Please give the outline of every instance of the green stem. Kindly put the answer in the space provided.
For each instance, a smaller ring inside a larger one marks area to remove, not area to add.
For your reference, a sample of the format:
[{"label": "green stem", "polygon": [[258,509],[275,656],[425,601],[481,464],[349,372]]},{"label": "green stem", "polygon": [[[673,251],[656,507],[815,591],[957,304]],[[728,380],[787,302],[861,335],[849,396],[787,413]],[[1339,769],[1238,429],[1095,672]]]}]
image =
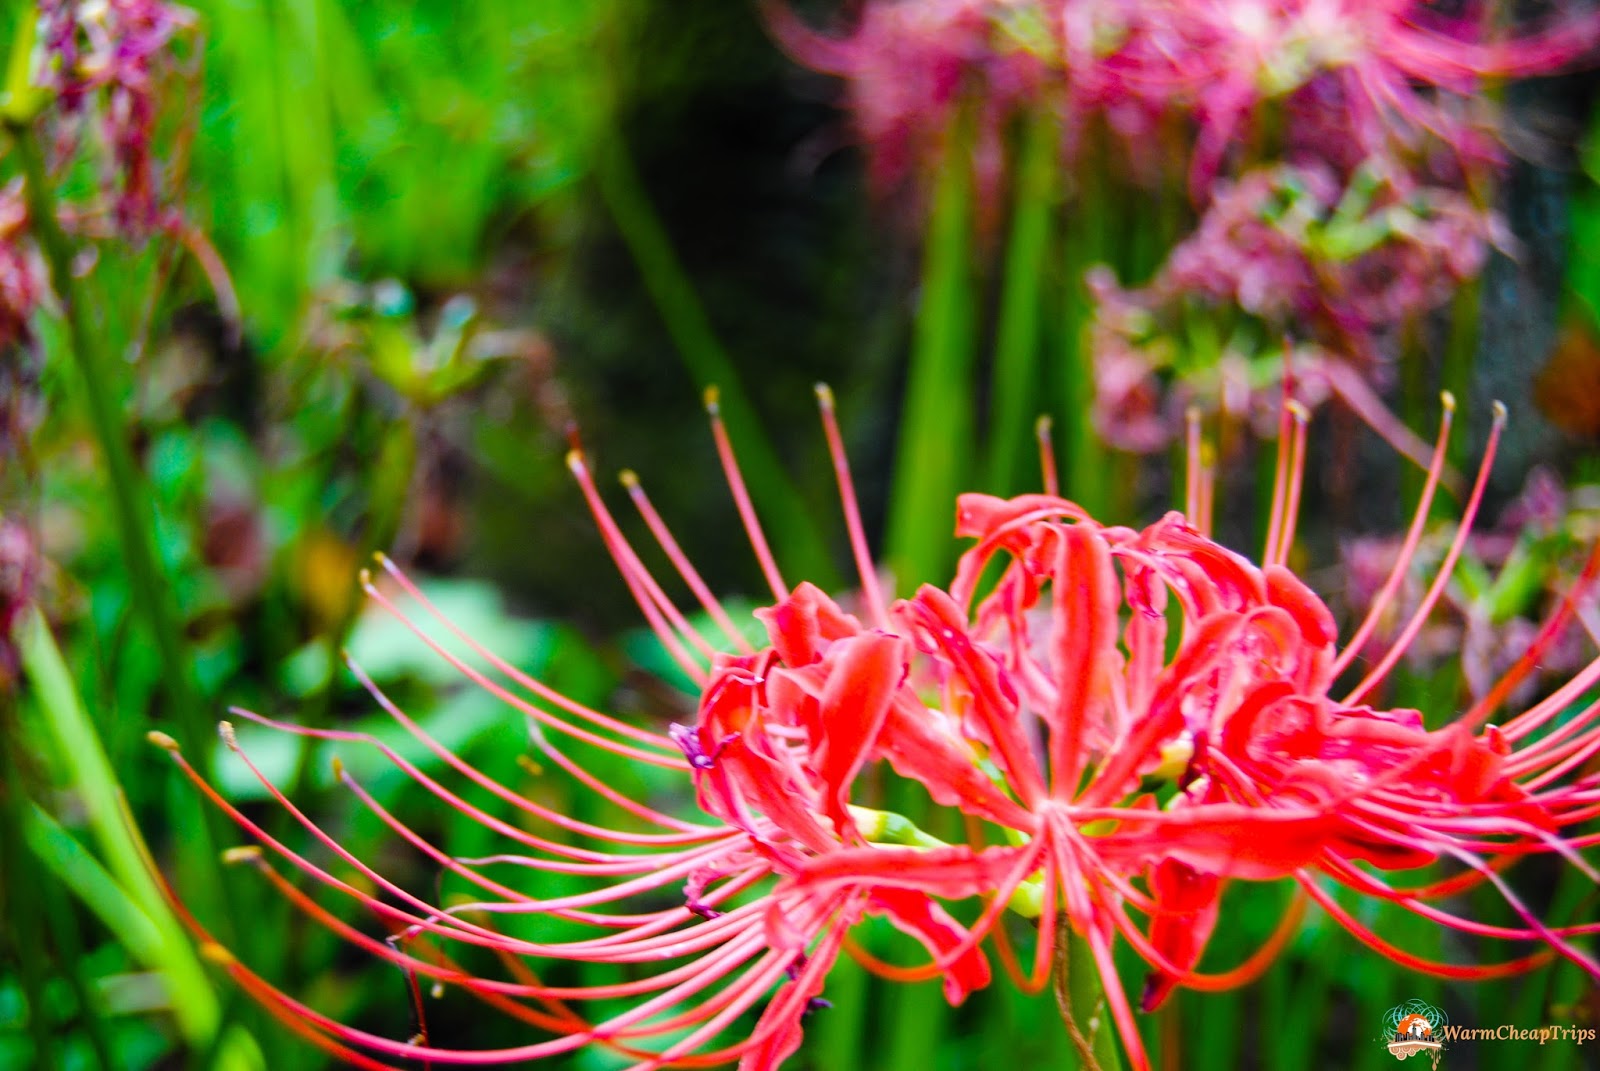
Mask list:
[{"label": "green stem", "polygon": [[149,869],[127,818],[119,783],[88,715],[77,697],[66,665],[38,609],[28,609],[16,627],[14,637],[30,689],[37,698],[42,724],[48,733],[57,768],[74,787],[105,866],[104,870],[43,812],[34,810],[26,817],[26,840],[50,869],[104,919],[128,949],[150,967],[162,971],[171,990],[183,1034],[191,1044],[204,1045],[216,1032],[219,1022],[216,998],[179,925]]},{"label": "green stem", "polygon": [[[47,1017],[47,951],[42,940],[41,899],[56,892],[31,879],[6,882],[3,899],[7,921],[4,945],[0,943],[0,951],[11,945],[27,1010],[27,1025],[33,1040],[33,1061],[39,1067],[63,1066]],[[0,865],[9,876],[30,874],[30,861],[23,849],[21,780],[7,739],[0,739],[0,759],[4,759],[3,777],[0,781],[0,858]],[[81,1010],[86,1017],[92,1016],[92,1009],[85,1005]],[[13,701],[9,692],[2,699],[8,705]]]},{"label": "green stem", "polygon": [[888,533],[889,562],[902,589],[945,578],[953,547],[949,535],[956,497],[968,477],[972,435],[971,389],[973,356],[974,288],[970,270],[972,217],[968,124],[960,119],[953,126],[937,178],[926,236],[922,280],[894,474]]},{"label": "green stem", "polygon": [[[1458,404],[1457,419],[1461,428],[1469,427],[1474,364],[1478,348],[1481,301],[1483,285],[1480,275],[1469,280],[1453,294],[1449,314],[1449,331],[1442,364],[1442,387],[1454,395]],[[1448,450],[1448,461],[1459,470],[1466,468],[1471,447],[1468,435],[1455,435]],[[1427,427],[1426,422],[1412,427]]]},{"label": "green stem", "polygon": [[637,266],[646,289],[693,381],[700,390],[717,387],[721,414],[737,447],[749,490],[783,562],[797,574],[822,584],[837,578],[827,546],[796,487],[789,478],[743,390],[733,362],[721,344],[654,208],[625,146],[615,137],[597,154],[596,175],[600,192]]},{"label": "green stem", "polygon": [[69,350],[79,374],[94,431],[108,468],[112,508],[136,606],[157,646],[167,698],[175,718],[197,742],[210,734],[203,703],[194,679],[179,620],[170,597],[171,585],[160,563],[153,539],[155,520],[151,498],[132,457],[110,381],[110,362],[101,350],[103,335],[91,318],[83,291],[73,270],[75,251],[60,226],[37,135],[27,126],[11,126],[14,144],[24,175],[29,221],[47,263],[51,285],[64,310]]},{"label": "green stem", "polygon": [[1027,431],[1040,409],[1038,366],[1043,286],[1059,155],[1059,124],[1047,109],[1038,109],[1028,120],[1017,170],[1016,201],[1005,266],[994,361],[987,492],[1009,495],[1018,489],[1018,461],[1032,450],[1033,438]]},{"label": "green stem", "polygon": [[1064,492],[1093,513],[1103,512],[1108,478],[1106,450],[1096,434],[1092,419],[1095,391],[1093,353],[1087,333],[1093,312],[1083,277],[1089,268],[1103,260],[1108,243],[1108,193],[1097,139],[1091,130],[1086,137],[1086,148],[1078,192],[1070,207],[1064,254],[1064,282],[1065,288],[1062,368],[1065,417],[1063,429],[1065,450]]},{"label": "green stem", "polygon": [[1057,916],[1055,957],[1052,973],[1054,991],[1063,1022],[1071,1038],[1082,1071],[1119,1071],[1121,1065],[1117,1049],[1116,1037],[1099,972],[1088,940],[1075,934],[1064,912]]},{"label": "green stem", "polygon": [[[30,227],[46,260],[51,286],[64,311],[68,350],[79,374],[94,431],[108,469],[113,514],[136,609],[156,643],[170,716],[197,745],[209,739],[211,729],[203,696],[195,679],[179,616],[171,597],[172,588],[154,544],[155,520],[152,498],[131,453],[111,382],[113,364],[103,350],[103,336],[94,323],[84,291],[74,273],[75,248],[61,228],[38,136],[32,126],[7,118],[7,125],[23,174]],[[196,901],[217,915],[220,934],[244,941],[246,952],[257,943],[252,927],[235,925],[247,913],[239,909],[246,899],[234,876],[218,875],[215,847],[223,835],[220,820],[211,809],[193,798],[175,819],[186,832],[179,840],[181,869]],[[80,721],[85,740],[92,743],[104,768],[104,779],[90,777],[76,781],[78,790],[91,795],[115,784],[93,723],[84,713]],[[195,747],[193,764],[204,777],[210,770],[209,748]],[[55,650],[46,626],[40,619],[30,630]],[[132,891],[140,882],[123,865],[117,875]],[[59,672],[67,694],[77,701],[64,665]],[[102,823],[96,833],[123,842]],[[147,886],[140,898],[149,906]],[[212,1029],[225,1029],[228,1024],[217,1022]]]}]

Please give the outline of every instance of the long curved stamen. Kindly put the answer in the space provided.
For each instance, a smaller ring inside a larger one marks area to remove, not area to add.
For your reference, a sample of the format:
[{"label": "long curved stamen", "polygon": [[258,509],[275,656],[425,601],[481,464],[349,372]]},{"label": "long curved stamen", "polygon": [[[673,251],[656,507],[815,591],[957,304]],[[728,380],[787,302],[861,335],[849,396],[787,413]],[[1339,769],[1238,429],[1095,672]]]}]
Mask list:
[{"label": "long curved stamen", "polygon": [[1456,562],[1463,550],[1487,485],[1489,473],[1507,417],[1505,406],[1496,401],[1491,429],[1476,479],[1451,543],[1443,559],[1433,582],[1410,620],[1382,658],[1350,694],[1341,701],[1346,705],[1356,705],[1382,680],[1404,654],[1426,623],[1427,619],[1452,576]]},{"label": "long curved stamen", "polygon": [[[1547,927],[1542,924],[1536,927],[1517,928],[1495,925],[1449,913],[1416,898],[1403,895],[1374,876],[1340,861],[1325,859],[1321,864],[1330,874],[1357,891],[1380,897],[1426,919],[1472,935],[1506,940],[1527,941],[1545,940],[1550,936],[1564,937],[1589,935],[1600,932],[1600,922],[1569,926]],[[1477,869],[1473,870],[1484,881],[1490,880],[1491,867],[1479,860]]]},{"label": "long curved stamen", "polygon": [[[377,957],[441,983],[453,985],[481,995],[492,994],[509,998],[547,1000],[606,999],[636,996],[664,989],[706,968],[704,962],[698,959],[649,977],[614,984],[583,988],[546,986],[540,983],[486,979],[455,969],[444,968],[428,960],[412,956],[399,947],[406,939],[380,940],[369,936],[328,910],[290,882],[259,853],[235,853],[235,861],[248,860],[276,891],[306,916],[343,939]],[[754,948],[762,944],[758,919],[747,928],[743,947]],[[568,1025],[552,1016],[535,1024],[554,1031]],[[659,958],[681,958],[690,952],[673,952]]]},{"label": "long curved stamen", "polygon": [[636,474],[631,470],[622,470],[619,478],[639,513],[659,545],[708,615],[714,620],[734,648],[742,653],[750,653],[752,648],[684,553],[644,491]]},{"label": "long curved stamen", "polygon": [[683,647],[678,638],[680,634],[691,642],[708,662],[714,657],[715,651],[675,607],[634,552],[603,502],[581,451],[572,449],[567,456],[567,466],[577,480],[603,539],[618,569],[651,627],[676,662],[699,688],[705,684],[705,670]]},{"label": "long curved stamen", "polygon": [[836,415],[834,397],[830,387],[819,382],[815,388],[826,439],[840,495],[852,553],[861,580],[863,596],[871,613],[874,626],[887,631],[890,627],[887,610],[879,585],[863,529],[857,497],[850,472]]},{"label": "long curved stamen", "polygon": [[[440,744],[379,688],[353,659],[346,655],[346,667],[384,711],[430,751],[479,786],[521,810],[570,831],[598,839],[638,845],[694,843],[725,835],[727,828],[684,821],[648,807],[621,794],[557,750],[540,731],[533,734],[542,753],[557,763],[565,772],[610,801],[648,822],[675,831],[667,834],[632,834],[584,823],[530,801],[486,775]],[[385,745],[366,734],[332,730],[315,730],[263,718],[239,708],[231,708],[248,718],[284,731],[328,740],[349,740],[371,743],[399,765],[402,761]]]},{"label": "long curved stamen", "polygon": [[1461,980],[1489,980],[1523,974],[1553,960],[1556,953],[1547,950],[1499,963],[1468,966],[1438,962],[1405,951],[1383,939],[1340,906],[1337,901],[1318,886],[1314,878],[1301,872],[1296,879],[1308,895],[1358,941],[1384,956],[1413,970],[1439,977]]},{"label": "long curved stamen", "polygon": [[[1570,717],[1561,725],[1520,749],[1507,760],[1507,772],[1512,778],[1520,779],[1541,768],[1557,762],[1583,748],[1600,732],[1596,719],[1600,712],[1600,701],[1588,705]],[[1533,791],[1532,782],[1524,782],[1524,787]]]},{"label": "long curved stamen", "polygon": [[1042,486],[1045,494],[1052,497],[1060,497],[1060,484],[1052,433],[1053,423],[1051,416],[1045,414],[1038,417],[1035,426],[1035,434],[1039,451]]},{"label": "long curved stamen", "polygon": [[[424,630],[399,611],[387,597],[368,580],[363,585],[370,598],[389,611],[410,631],[465,677],[541,725],[615,754],[669,769],[688,770],[688,765],[677,748],[673,747],[674,755],[661,755],[607,739],[563,720],[514,694],[448,650]],[[538,685],[541,697],[548,692],[552,704],[595,721],[615,721],[586,708],[542,685]],[[643,737],[652,744],[667,738],[635,730],[631,735],[636,739]],[[533,679],[519,674],[518,681]],[[502,663],[493,659],[497,669]]]},{"label": "long curved stamen", "polygon": [[757,560],[775,599],[782,600],[790,593],[783,580],[757,517],[740,470],[721,415],[717,387],[708,387],[705,393],[704,401],[719,457],[729,487]]},{"label": "long curved stamen", "polygon": [[[708,827],[671,834],[630,834],[575,820],[530,801],[457,759],[449,764],[481,787],[527,814],[562,829],[598,840],[639,847],[698,845],[727,835],[731,830]],[[348,730],[320,729],[279,721],[236,706],[229,713],[274,730],[309,739],[354,743],[372,747],[442,803],[455,809],[461,799],[392,748],[369,734]],[[392,700],[357,668],[351,669],[382,708],[398,719],[404,717]],[[551,843],[550,850],[569,854],[572,859],[613,860],[628,857]]]},{"label": "long curved stamen", "polygon": [[[666,735],[641,728],[578,703],[504,660],[475,639],[451,619],[386,556],[379,554],[374,557],[406,595],[418,603],[431,618],[506,677],[566,713],[617,734],[661,749],[676,757],[680,750]],[[363,582],[363,588],[379,605],[440,653],[442,648],[370,582]]]},{"label": "long curved stamen", "polygon": [[1448,391],[1441,393],[1442,412],[1439,431],[1427,470],[1427,476],[1410,525],[1395,562],[1382,586],[1372,600],[1362,622],[1333,663],[1329,676],[1337,678],[1360,653],[1378,624],[1403,580],[1426,526],[1433,498],[1443,473],[1450,434],[1456,408],[1455,397]]},{"label": "long curved stamen", "polygon": [[[1559,638],[1574,615],[1585,617],[1577,611],[1579,602],[1587,596],[1600,575],[1600,540],[1593,547],[1583,569],[1553,612],[1548,617],[1528,647],[1512,666],[1459,720],[1473,729],[1484,723],[1526,677],[1538,667],[1545,653]],[[1551,696],[1501,728],[1508,730],[1525,719],[1541,724],[1548,719],[1540,712],[1556,710]],[[1509,737],[1514,740],[1519,738],[1519,734]]]},{"label": "long curved stamen", "polygon": [[1288,463],[1288,490],[1284,501],[1279,542],[1268,559],[1263,564],[1285,564],[1292,548],[1297,524],[1304,474],[1309,413],[1298,401],[1290,400],[1285,407],[1293,419],[1292,445]]},{"label": "long curved stamen", "polygon": [[[1284,386],[1285,398],[1280,406],[1272,501],[1269,508],[1269,525],[1263,552],[1263,564],[1271,562],[1278,546],[1284,519],[1292,429],[1289,408],[1289,386],[1287,381]],[[1191,407],[1192,420],[1198,420],[1198,412]],[[1191,437],[1197,437],[1196,433],[1191,432]],[[1189,482],[1194,482],[1191,475]]]}]

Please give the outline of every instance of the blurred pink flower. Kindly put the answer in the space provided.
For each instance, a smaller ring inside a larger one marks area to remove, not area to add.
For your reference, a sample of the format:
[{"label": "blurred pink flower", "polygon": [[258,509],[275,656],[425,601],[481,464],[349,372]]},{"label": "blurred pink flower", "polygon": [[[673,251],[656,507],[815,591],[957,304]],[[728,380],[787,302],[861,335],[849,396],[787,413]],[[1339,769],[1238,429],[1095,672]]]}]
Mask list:
[{"label": "blurred pink flower", "polygon": [[[96,126],[105,150],[104,191],[116,233],[128,236],[147,236],[164,224],[171,190],[165,190],[152,150],[158,113],[157,93],[162,79],[174,77],[173,40],[194,28],[196,20],[192,11],[160,0],[104,0],[95,4],[67,0],[40,0],[40,36],[47,53],[41,86],[55,91],[60,120],[76,120]],[[82,132],[69,124],[58,124],[58,154],[63,160],[77,153]]]},{"label": "blurred pink flower", "polygon": [[[1580,487],[1570,493],[1552,471],[1538,467],[1530,475],[1521,493],[1504,508],[1494,525],[1468,538],[1453,575],[1418,638],[1407,651],[1407,663],[1424,674],[1452,662],[1460,664],[1466,691],[1476,699],[1488,693],[1499,678],[1524,657],[1539,636],[1542,622],[1582,572],[1590,548],[1600,536],[1600,517],[1593,487]],[[1411,553],[1386,612],[1367,640],[1370,657],[1393,641],[1402,621],[1414,614],[1451,543],[1449,528],[1440,524],[1425,532]],[[1340,601],[1354,610],[1367,606],[1400,560],[1404,544],[1399,536],[1367,536],[1345,542],[1340,552],[1346,585]],[[1535,670],[1509,698],[1519,703],[1571,676],[1588,662],[1588,639],[1582,629],[1568,629],[1546,647]],[[1578,601],[1574,612],[1593,629],[1600,623],[1593,594]]]},{"label": "blurred pink flower", "polygon": [[1374,155],[1414,159],[1426,143],[1458,156],[1458,167],[1498,158],[1493,118],[1479,93],[1486,82],[1555,73],[1591,58],[1600,36],[1600,18],[1566,3],[1537,28],[1507,28],[1495,4],[1474,1],[1452,16],[1418,0],[867,0],[851,29],[830,36],[809,29],[778,0],[772,0],[770,20],[779,41],[802,64],[845,78],[856,127],[880,178],[894,178],[925,157],[963,98],[978,108],[982,166],[991,169],[1006,119],[1034,108],[1061,115],[1068,146],[1093,116],[1102,116],[1135,159],[1149,155],[1151,136],[1164,120],[1181,119],[1193,133],[1187,157],[1192,194],[1203,205],[1218,174],[1228,170],[1229,154],[1249,140],[1262,102],[1283,101],[1293,159],[1351,166]]},{"label": "blurred pink flower", "polygon": [[1285,373],[1294,379],[1296,397],[1313,406],[1328,394],[1338,395],[1406,455],[1421,461],[1426,449],[1387,413],[1374,387],[1382,387],[1385,371],[1376,341],[1396,331],[1409,317],[1434,309],[1480,270],[1491,243],[1510,244],[1494,216],[1451,189],[1416,186],[1382,161],[1367,161],[1343,184],[1326,168],[1282,165],[1254,170],[1235,183],[1222,183],[1195,231],[1176,246],[1151,282],[1134,290],[1121,289],[1107,269],[1096,269],[1087,280],[1095,310],[1091,336],[1096,355],[1096,427],[1109,443],[1143,453],[1166,446],[1179,432],[1182,415],[1192,403],[1271,424]]},{"label": "blurred pink flower", "polygon": [[27,337],[29,320],[41,300],[44,274],[28,235],[28,216],[19,181],[15,181],[0,189],[0,351]]}]

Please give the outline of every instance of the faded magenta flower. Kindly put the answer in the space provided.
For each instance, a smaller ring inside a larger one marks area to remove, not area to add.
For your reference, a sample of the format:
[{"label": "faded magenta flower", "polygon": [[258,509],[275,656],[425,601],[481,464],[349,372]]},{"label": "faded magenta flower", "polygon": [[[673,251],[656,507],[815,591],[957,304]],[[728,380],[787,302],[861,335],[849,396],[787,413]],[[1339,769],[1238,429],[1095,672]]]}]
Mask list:
[{"label": "faded magenta flower", "polygon": [[1181,121],[1193,134],[1186,155],[1192,193],[1201,204],[1232,153],[1257,133],[1263,103],[1282,103],[1293,162],[1356,163],[1374,156],[1416,159],[1428,145],[1456,158],[1455,169],[1499,157],[1493,117],[1478,101],[1485,82],[1553,74],[1591,57],[1600,36],[1600,20],[1563,3],[1539,26],[1507,26],[1498,5],[1477,1],[1451,10],[1410,0],[869,0],[851,29],[830,37],[809,29],[779,2],[769,17],[778,39],[801,63],[845,79],[858,133],[872,152],[880,177],[895,177],[942,133],[963,94],[980,112],[983,144],[998,148],[1004,121],[1027,109],[1061,114],[1069,145],[1090,120],[1100,116],[1137,161],[1172,143],[1157,136],[1164,122]]},{"label": "faded magenta flower", "polygon": [[[18,42],[38,42],[30,58],[33,68],[13,72],[25,78],[26,91],[12,102],[13,140],[26,140],[24,173],[38,174],[41,190],[30,190],[21,177],[0,193],[0,343],[26,338],[26,320],[48,288],[50,274],[35,269],[35,262],[58,259],[43,236],[46,214],[70,240],[120,240],[137,247],[156,236],[168,238],[192,256],[212,287],[220,313],[230,322],[239,322],[238,302],[225,265],[205,234],[188,221],[177,201],[187,171],[189,142],[198,118],[198,94],[181,92],[180,80],[197,82],[199,61],[187,62],[183,43],[198,23],[192,11],[160,0],[105,0],[95,3],[41,0],[35,9],[19,13]],[[182,101],[189,112],[174,131],[163,120]]]},{"label": "faded magenta flower", "polygon": [[[174,76],[173,40],[196,25],[191,11],[160,0],[108,0],[90,5],[68,0],[41,0],[39,10],[46,63],[41,85],[55,92],[62,119],[83,119],[97,127],[107,158],[105,196],[117,234],[147,236],[168,223],[170,190],[164,190],[153,148],[156,135],[159,81]],[[83,130],[64,122],[58,131],[57,155],[64,161],[76,154]]]},{"label": "faded magenta flower", "polygon": [[[568,459],[612,556],[655,633],[700,691],[694,723],[646,729],[578,704],[495,656],[445,620],[450,648],[414,623],[416,637],[527,719],[542,762],[633,821],[622,829],[585,822],[496,783],[445,748],[357,669],[376,701],[474,793],[496,801],[493,813],[368,735],[239,716],[306,736],[377,747],[424,791],[505,839],[505,853],[462,859],[401,822],[345,770],[339,779],[400,839],[471,896],[446,905],[395,884],[288,801],[252,763],[250,768],[333,862],[296,852],[201,781],[168,737],[156,741],[259,845],[236,853],[314,920],[411,975],[461,989],[551,1038],[500,1050],[464,1051],[431,1044],[416,996],[420,1032],[402,1042],[339,1023],[265,982],[188,920],[215,960],[297,1032],[360,1067],[407,1059],[486,1066],[605,1045],[648,1069],[672,1063],[774,1068],[797,1049],[805,1015],[822,1005],[826,971],[842,951],[890,978],[942,977],[952,1003],[990,982],[987,941],[1024,988],[1041,989],[1068,942],[1088,951],[1131,1066],[1150,1067],[1113,952],[1120,938],[1151,967],[1140,1006],[1153,1009],[1178,985],[1213,990],[1247,982],[1267,967],[1311,901],[1381,954],[1415,969],[1465,979],[1525,970],[1560,954],[1600,977],[1600,967],[1572,941],[1600,924],[1548,925],[1520,902],[1501,872],[1522,855],[1556,853],[1587,873],[1600,801],[1600,705],[1583,699],[1600,680],[1596,659],[1524,712],[1491,724],[1503,701],[1566,627],[1573,602],[1564,600],[1524,656],[1474,707],[1429,729],[1420,712],[1372,704],[1450,577],[1482,497],[1500,421],[1432,587],[1390,647],[1347,689],[1339,687],[1405,575],[1441,477],[1451,415],[1448,406],[1418,509],[1396,567],[1343,647],[1330,611],[1285,564],[1294,542],[1307,435],[1304,409],[1285,411],[1267,546],[1259,566],[1209,538],[1210,477],[1193,449],[1185,507],[1142,529],[1102,525],[1056,492],[1048,463],[1045,492],[1009,500],[966,494],[957,505],[957,535],[974,540],[950,585],[890,601],[874,574],[828,392],[818,390],[862,591],[854,614],[808,583],[790,587],[768,549],[713,403],[713,429],[732,493],[772,593],[760,645],[750,642],[678,548],[633,476],[623,482],[664,555],[720,633],[721,649],[694,627],[623,536],[578,452]],[[1436,963],[1388,943],[1330,894],[1340,885],[1465,933],[1534,943],[1535,950],[1504,963]],[[1228,881],[1280,881],[1299,890],[1272,938],[1231,970],[1199,971]],[[703,813],[688,817],[622,793],[577,756],[588,746],[679,777]],[[870,786],[897,776],[968,819],[968,843],[943,843],[902,816],[861,805]],[[923,966],[890,966],[854,945],[848,931],[867,914],[883,915],[927,950]],[[404,621],[442,616],[417,587],[385,560],[386,581],[365,584],[376,606]],[[1438,902],[1483,880],[1499,889],[1522,924],[1508,927],[1458,915]],[[383,922],[390,939],[369,936],[280,875],[279,859]],[[552,983],[539,962],[632,965],[626,981],[586,985]],[[1030,971],[1016,965],[1003,924],[1008,913],[1039,921]],[[448,947],[491,952],[506,968],[495,978],[463,968]],[[531,918],[558,920],[584,937],[533,939],[510,924]],[[1384,875],[1444,862],[1443,877],[1410,887]],[[1575,586],[1585,592],[1600,571],[1599,551]],[[628,1010],[584,1015],[588,1001]],[[562,875],[561,893],[536,891]]]},{"label": "faded magenta flower", "polygon": [[28,238],[28,217],[19,182],[13,182],[0,189],[0,350],[29,336],[29,321],[42,298],[44,272]]},{"label": "faded magenta flower", "polygon": [[1494,215],[1449,188],[1413,186],[1407,176],[1382,160],[1369,160],[1343,183],[1326,167],[1281,165],[1261,168],[1219,186],[1195,231],[1175,246],[1153,279],[1135,290],[1122,289],[1105,267],[1091,271],[1087,284],[1093,296],[1097,431],[1112,445],[1142,453],[1163,448],[1181,433],[1183,414],[1192,404],[1255,423],[1269,433],[1285,374],[1300,400],[1312,405],[1336,396],[1404,454],[1425,465],[1427,447],[1389,415],[1375,389],[1391,378],[1380,343],[1393,338],[1404,323],[1445,303],[1459,286],[1478,275],[1491,245],[1509,247],[1510,239]]},{"label": "faded magenta flower", "polygon": [[[1534,468],[1519,495],[1503,509],[1493,525],[1474,533],[1463,549],[1454,574],[1424,626],[1406,652],[1406,664],[1423,673],[1456,663],[1470,695],[1481,698],[1524,654],[1539,634],[1543,620],[1579,575],[1600,529],[1596,486],[1565,487],[1553,470]],[[1369,635],[1363,656],[1378,657],[1419,605],[1453,539],[1448,525],[1436,522],[1425,531],[1377,628]],[[1590,636],[1600,636],[1595,593],[1577,601],[1574,611],[1585,627],[1570,629],[1545,649],[1536,668],[1510,697],[1521,703],[1569,678],[1589,661]],[[1395,567],[1404,544],[1401,536],[1373,535],[1350,540],[1339,549],[1346,582],[1342,600],[1351,609],[1366,608]]]}]

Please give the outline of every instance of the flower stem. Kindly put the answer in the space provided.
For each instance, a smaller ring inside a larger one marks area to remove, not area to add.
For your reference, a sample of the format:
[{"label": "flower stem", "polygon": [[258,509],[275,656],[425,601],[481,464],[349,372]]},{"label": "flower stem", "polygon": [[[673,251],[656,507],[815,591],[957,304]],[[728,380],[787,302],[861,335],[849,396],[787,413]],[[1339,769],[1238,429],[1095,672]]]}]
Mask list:
[{"label": "flower stem", "polygon": [[175,720],[196,740],[209,736],[209,726],[188,657],[179,619],[170,599],[171,586],[159,562],[152,534],[156,528],[150,497],[133,460],[110,384],[109,363],[101,350],[102,335],[90,317],[85,296],[73,271],[75,251],[60,227],[38,137],[29,126],[11,126],[14,146],[24,174],[29,221],[47,263],[51,285],[64,310],[68,347],[79,374],[93,429],[108,468],[112,509],[138,615],[142,616],[157,646],[167,698]]},{"label": "flower stem", "polygon": [[1107,452],[1097,436],[1093,419],[1095,396],[1094,357],[1089,337],[1089,325],[1093,312],[1084,277],[1090,267],[1104,260],[1109,243],[1107,210],[1110,197],[1104,173],[1102,140],[1092,130],[1085,134],[1086,142],[1078,189],[1070,207],[1065,239],[1063,283],[1064,287],[1061,378],[1064,412],[1063,435],[1065,451],[1064,493],[1095,514],[1104,508],[1108,477]]},{"label": "flower stem", "polygon": [[595,176],[602,196],[636,264],[645,287],[693,381],[700,390],[717,387],[721,413],[739,449],[740,461],[748,476],[751,495],[769,523],[767,527],[784,560],[797,574],[824,581],[836,576],[827,547],[802,498],[790,480],[742,388],[734,364],[715,333],[708,316],[674,250],[665,228],[653,209],[634,164],[620,140],[613,137],[597,155]]},{"label": "flower stem", "polygon": [[1074,933],[1065,912],[1057,915],[1055,955],[1052,971],[1053,989],[1063,1022],[1079,1058],[1082,1071],[1119,1071],[1120,1065],[1116,1047],[1115,1032],[1109,1025],[1109,1014],[1097,967],[1088,941]]},{"label": "flower stem", "polygon": [[888,560],[902,589],[943,578],[950,560],[951,509],[968,476],[972,417],[971,386],[974,345],[975,289],[971,275],[972,202],[969,122],[959,116],[952,125],[938,173],[926,234],[921,284],[897,450],[889,519]]},{"label": "flower stem", "polygon": [[[169,717],[197,744],[212,732],[205,701],[195,678],[179,615],[171,599],[172,585],[160,562],[153,535],[156,524],[151,495],[133,458],[111,383],[112,367],[74,269],[76,251],[60,224],[40,140],[32,125],[7,114],[6,125],[22,170],[30,227],[46,260],[51,284],[64,312],[67,348],[79,374],[93,430],[108,468],[111,505],[134,605],[156,645]],[[235,936],[235,922],[249,914],[239,909],[245,893],[233,876],[218,873],[215,848],[221,837],[220,820],[212,810],[193,800],[174,819],[184,831],[178,842],[182,866],[206,907],[218,916],[222,934]],[[74,787],[84,794],[116,790],[108,762],[101,762],[103,776],[81,776]],[[85,739],[101,754],[98,727],[86,714],[80,720]],[[209,748],[195,748],[194,765],[204,773],[209,769]],[[247,948],[256,946],[251,926],[236,927]],[[125,859],[120,875],[124,882],[136,882]],[[40,620],[34,630],[48,640],[47,628]],[[230,1029],[225,1019],[214,1024],[213,1031]],[[107,850],[120,843],[114,835],[102,846]]]},{"label": "flower stem", "polygon": [[1027,429],[1039,414],[1039,355],[1043,290],[1059,159],[1060,126],[1048,109],[1041,108],[1031,115],[1024,131],[1015,194],[1015,207],[1006,255],[994,360],[987,492],[1005,495],[1018,491],[1018,460],[1033,453]]}]

